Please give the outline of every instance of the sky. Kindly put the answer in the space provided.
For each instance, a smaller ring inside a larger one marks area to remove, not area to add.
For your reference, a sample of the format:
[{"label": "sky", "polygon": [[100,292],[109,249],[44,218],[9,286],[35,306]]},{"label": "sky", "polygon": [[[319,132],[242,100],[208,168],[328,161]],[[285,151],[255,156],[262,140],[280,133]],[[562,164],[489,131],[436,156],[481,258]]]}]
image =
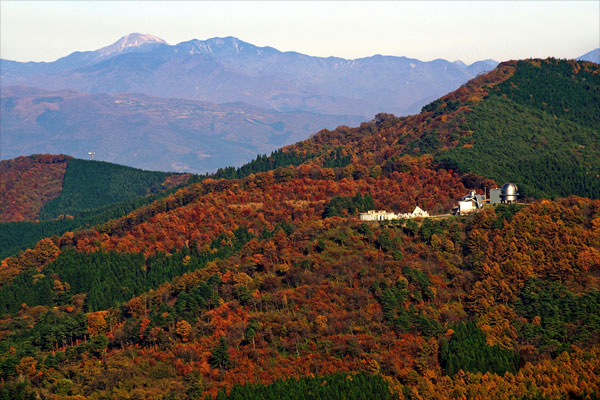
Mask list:
[{"label": "sky", "polygon": [[311,1],[222,1],[218,2],[202,1],[167,2],[159,1],[21,1],[1,0],[0,5],[0,58],[20,61],[51,61],[75,51],[93,50],[109,45],[128,33],[135,32],[153,34],[173,44],[193,39],[232,36],[259,46],[271,46],[283,51],[296,51],[315,56],[332,56],[356,58],[380,54],[411,57],[426,61],[442,58],[452,61],[459,59],[468,63],[484,59],[502,60],[536,57],[574,58],[600,46],[600,1],[384,1],[380,2],[344,1],[321,2]]}]

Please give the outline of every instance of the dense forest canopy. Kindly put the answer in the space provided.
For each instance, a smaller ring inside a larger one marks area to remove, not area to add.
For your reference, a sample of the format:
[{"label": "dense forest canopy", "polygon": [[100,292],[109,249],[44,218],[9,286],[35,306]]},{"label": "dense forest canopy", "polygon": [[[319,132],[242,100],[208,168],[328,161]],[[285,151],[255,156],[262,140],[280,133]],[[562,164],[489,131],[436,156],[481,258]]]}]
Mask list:
[{"label": "dense forest canopy", "polygon": [[466,120],[461,128],[473,134],[461,138],[458,146],[440,153],[439,158],[446,167],[471,172],[494,179],[498,182],[519,182],[522,195],[540,198],[564,197],[573,194],[593,198],[600,198],[600,180],[597,175],[600,168],[600,75],[597,69],[582,68],[580,64],[559,60],[519,61],[512,77],[491,89],[486,98],[474,106],[472,111],[466,114]]},{"label": "dense forest canopy", "polygon": [[[34,155],[29,157],[22,157],[0,163],[0,170],[2,174],[2,195],[0,203],[0,216],[4,221],[0,226],[0,258],[4,258],[17,252],[33,246],[42,238],[57,235],[103,223],[111,219],[120,217],[144,205],[166,196],[175,188],[192,178],[189,174],[174,174],[146,171],[104,162],[74,159],[66,156]],[[21,209],[28,211],[22,214]]]},{"label": "dense forest canopy", "polygon": [[[0,275],[0,398],[15,399],[253,399],[369,399],[595,399],[600,387],[600,200],[596,198],[598,152],[596,100],[598,69],[596,64],[548,59],[506,63],[424,108],[420,115],[399,118],[384,113],[356,128],[339,127],[240,167],[224,169],[213,176],[200,176],[175,191],[119,202],[86,214],[75,189],[99,171],[91,167],[68,184],[48,212],[74,214],[73,225],[1,261]],[[517,205],[490,206],[473,215],[362,223],[355,214],[371,208],[409,213],[416,204],[434,214],[447,213],[466,190],[488,187],[512,179],[531,201]],[[22,222],[11,227],[29,241],[58,227],[28,235],[29,226]],[[163,179],[149,174],[139,188],[159,190]],[[136,180],[126,172],[119,183]]]},{"label": "dense forest canopy", "polygon": [[140,196],[156,193],[162,189],[161,185],[169,174],[162,172],[145,171],[100,161],[72,159],[67,163],[62,190],[59,196],[44,204],[40,214],[40,219],[45,220],[55,218],[60,215],[77,213],[94,209]]}]

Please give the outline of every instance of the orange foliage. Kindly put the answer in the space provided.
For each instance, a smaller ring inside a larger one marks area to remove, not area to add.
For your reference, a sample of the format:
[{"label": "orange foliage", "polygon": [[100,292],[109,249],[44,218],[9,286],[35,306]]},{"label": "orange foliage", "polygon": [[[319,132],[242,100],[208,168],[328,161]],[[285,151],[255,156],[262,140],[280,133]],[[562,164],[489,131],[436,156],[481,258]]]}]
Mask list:
[{"label": "orange foliage", "polygon": [[37,154],[30,156],[24,156],[9,160],[0,161],[0,194],[0,222],[23,221],[35,221],[44,204],[59,195],[62,189],[62,183],[69,156],[61,155]]}]

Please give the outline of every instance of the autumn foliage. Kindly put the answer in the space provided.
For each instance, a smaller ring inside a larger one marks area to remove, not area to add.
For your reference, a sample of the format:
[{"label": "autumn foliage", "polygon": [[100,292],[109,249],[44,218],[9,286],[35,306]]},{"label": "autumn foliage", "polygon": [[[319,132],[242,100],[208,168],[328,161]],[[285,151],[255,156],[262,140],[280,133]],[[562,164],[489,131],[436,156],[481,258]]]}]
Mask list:
[{"label": "autumn foliage", "polygon": [[5,160],[0,162],[0,174],[2,178],[0,182],[0,222],[19,221],[31,221],[36,220],[44,204],[60,194],[64,175],[69,157],[64,155],[37,154],[27,157],[19,157],[12,160]]},{"label": "autumn foliage", "polygon": [[[0,321],[2,392],[42,398],[228,398],[252,398],[259,393],[329,384],[355,394],[359,385],[372,385],[397,399],[535,399],[592,398],[600,389],[600,201],[575,196],[516,205],[488,206],[468,218],[447,215],[456,200],[469,189],[480,190],[495,183],[487,178],[442,168],[424,148],[423,132],[435,128],[441,134],[440,146],[454,146],[450,128],[464,109],[484,99],[490,86],[504,81],[514,73],[515,63],[505,63],[489,75],[476,79],[417,116],[399,119],[384,114],[360,127],[324,131],[307,141],[281,150],[302,155],[303,163],[231,179],[203,179],[108,223],[42,240],[36,247],[4,260],[1,267],[0,305],[7,311]],[[437,217],[364,224],[356,215],[365,200],[377,209],[409,213],[416,204]],[[25,290],[33,287],[41,290],[30,296]]]}]

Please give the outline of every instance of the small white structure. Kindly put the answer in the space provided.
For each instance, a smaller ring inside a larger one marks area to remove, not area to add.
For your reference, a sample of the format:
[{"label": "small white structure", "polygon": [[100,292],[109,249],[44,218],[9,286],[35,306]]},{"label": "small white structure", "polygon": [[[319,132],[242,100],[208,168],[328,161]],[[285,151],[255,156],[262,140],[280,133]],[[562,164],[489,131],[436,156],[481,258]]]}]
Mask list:
[{"label": "small white structure", "polygon": [[475,206],[474,202],[470,201],[459,201],[458,204],[458,213],[459,215],[463,215],[471,213],[476,211],[477,209]]},{"label": "small white structure", "polygon": [[402,214],[406,216],[403,218],[411,218],[424,217],[428,217],[430,216],[428,212],[422,209],[418,206],[417,205],[412,213],[413,214]]},{"label": "small white structure", "polygon": [[397,214],[392,212],[388,212],[384,210],[370,210],[365,213],[359,213],[359,220],[364,221],[382,221],[403,219],[420,218],[430,217],[429,213],[425,211],[418,206],[416,206],[412,213],[403,213]]},{"label": "small white structure", "polygon": [[[429,213],[418,206],[416,206],[412,213],[413,214],[408,214],[409,215],[403,218],[417,218],[421,217],[424,218],[429,217]],[[403,214],[406,215],[408,215],[407,214]]]},{"label": "small white structure", "polygon": [[398,218],[397,214],[383,210],[370,210],[365,213],[359,213],[359,220],[364,221],[379,221],[399,219]]},{"label": "small white structure", "polygon": [[485,195],[477,194],[474,190],[470,190],[468,194],[464,196],[459,200],[457,209],[455,210],[455,214],[460,215],[464,215],[472,213],[482,209],[486,200]]}]

